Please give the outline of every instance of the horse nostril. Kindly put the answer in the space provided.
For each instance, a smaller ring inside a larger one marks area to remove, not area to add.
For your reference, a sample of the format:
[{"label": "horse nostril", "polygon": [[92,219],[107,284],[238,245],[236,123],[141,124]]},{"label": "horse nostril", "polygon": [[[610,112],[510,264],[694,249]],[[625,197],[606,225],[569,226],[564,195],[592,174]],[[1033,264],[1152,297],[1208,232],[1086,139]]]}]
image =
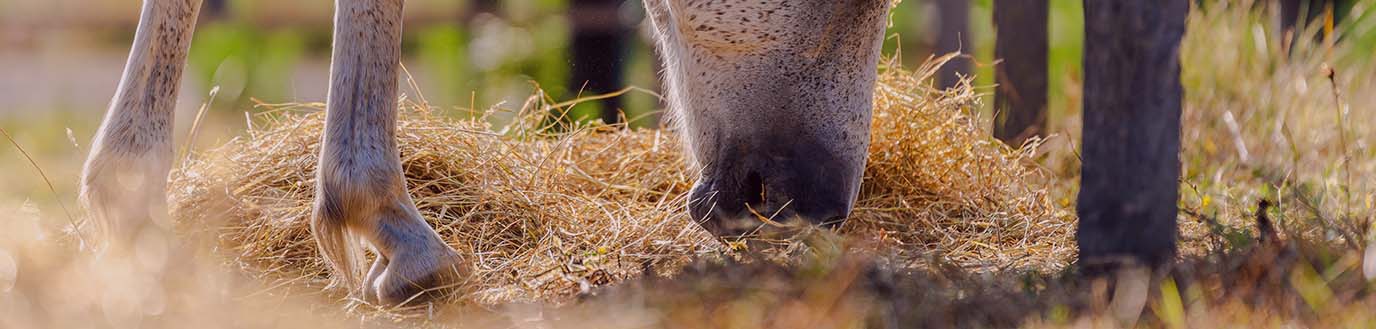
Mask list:
[{"label": "horse nostril", "polygon": [[752,171],[746,175],[741,187],[741,192],[744,203],[750,206],[758,208],[763,205],[767,199],[767,190],[762,177],[758,172]]}]

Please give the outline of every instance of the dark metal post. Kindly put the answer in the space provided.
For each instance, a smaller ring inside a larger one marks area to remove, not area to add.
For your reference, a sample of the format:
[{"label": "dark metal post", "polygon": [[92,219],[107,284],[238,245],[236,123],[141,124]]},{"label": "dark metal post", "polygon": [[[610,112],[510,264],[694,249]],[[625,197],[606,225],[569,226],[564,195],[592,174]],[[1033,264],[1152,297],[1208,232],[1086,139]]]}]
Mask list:
[{"label": "dark metal post", "polygon": [[[623,87],[626,54],[631,35],[631,28],[623,22],[620,13],[623,0],[572,0],[568,14],[572,32],[569,53],[572,63],[569,86],[571,92],[580,92],[586,95],[611,93]],[[605,123],[620,123],[622,118],[622,104],[620,96],[603,100],[601,118]]]},{"label": "dark metal post", "polygon": [[216,20],[226,18],[228,15],[228,0],[204,0],[203,5],[202,17],[208,20]]},{"label": "dark metal post", "polygon": [[[969,11],[970,7],[969,0],[934,0],[938,10],[940,26],[934,51],[938,56],[955,52],[972,53],[974,49],[970,42],[969,27]],[[955,58],[941,68],[937,75],[938,86],[943,89],[955,86],[959,80],[959,75],[970,75],[970,58]]]},{"label": "dark metal post", "polygon": [[1284,42],[1288,38],[1293,37],[1293,33],[1297,26],[1301,17],[1301,6],[1304,0],[1278,0],[1279,4],[1280,36]]}]

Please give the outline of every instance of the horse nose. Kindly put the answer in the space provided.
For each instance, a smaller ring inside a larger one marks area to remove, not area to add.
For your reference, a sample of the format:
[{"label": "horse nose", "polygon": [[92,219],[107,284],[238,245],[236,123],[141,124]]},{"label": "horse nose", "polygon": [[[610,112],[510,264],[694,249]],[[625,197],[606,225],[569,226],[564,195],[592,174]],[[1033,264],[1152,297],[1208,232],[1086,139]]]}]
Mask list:
[{"label": "horse nose", "polygon": [[733,237],[756,234],[768,234],[791,231],[806,225],[817,225],[830,229],[841,225],[852,209],[858,179],[854,179],[842,171],[824,170],[812,170],[820,167],[805,166],[778,166],[740,170],[736,172],[718,171],[703,175],[690,193],[689,210],[694,219],[710,232],[720,237]]},{"label": "horse nose", "polygon": [[750,208],[759,208],[763,207],[768,199],[768,187],[765,183],[763,178],[758,172],[752,170],[747,173],[740,186],[741,190],[742,202]]}]

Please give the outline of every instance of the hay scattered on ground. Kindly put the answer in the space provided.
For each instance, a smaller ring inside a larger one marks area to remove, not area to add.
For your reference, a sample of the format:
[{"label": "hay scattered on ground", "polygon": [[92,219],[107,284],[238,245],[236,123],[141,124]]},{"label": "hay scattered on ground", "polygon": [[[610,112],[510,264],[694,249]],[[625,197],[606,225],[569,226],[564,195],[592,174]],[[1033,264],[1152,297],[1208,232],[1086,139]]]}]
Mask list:
[{"label": "hay scattered on ground", "polygon": [[[489,303],[564,299],[586,289],[644,275],[648,271],[670,276],[692,259],[730,251],[687,218],[684,200],[695,174],[688,170],[675,134],[664,130],[627,130],[601,125],[579,126],[559,134],[541,133],[542,114],[564,106],[536,96],[524,105],[510,126],[493,126],[488,116],[462,120],[419,103],[404,101],[398,136],[409,189],[423,215],[449,243],[474,262],[473,290],[464,298]],[[920,266],[934,261],[978,271],[1011,268],[1049,270],[1065,265],[1073,255],[1071,214],[1050,201],[1043,172],[1026,164],[1031,151],[1012,149],[990,139],[969,114],[979,96],[968,84],[945,91],[932,88],[929,77],[945,59],[936,59],[912,72],[895,66],[882,68],[876,95],[874,133],[862,196],[843,233],[906,265]],[[308,221],[323,114],[320,103],[277,108],[260,115],[246,135],[185,162],[173,175],[171,209],[184,228],[213,228],[225,251],[250,272],[278,280],[323,284],[328,277],[309,234]]]}]

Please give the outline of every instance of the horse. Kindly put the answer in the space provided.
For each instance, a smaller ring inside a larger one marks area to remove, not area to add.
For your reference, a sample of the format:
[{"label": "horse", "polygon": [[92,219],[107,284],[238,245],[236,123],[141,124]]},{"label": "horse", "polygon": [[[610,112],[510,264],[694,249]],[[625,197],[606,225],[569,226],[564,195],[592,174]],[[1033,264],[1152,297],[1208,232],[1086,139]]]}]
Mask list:
[{"label": "horse", "polygon": [[[661,59],[670,120],[684,141],[689,161],[701,174],[690,191],[687,212],[706,230],[723,238],[809,225],[836,227],[845,221],[859,194],[870,136],[872,97],[891,0],[643,0]],[[396,130],[403,0],[336,0],[326,115],[316,176],[311,233],[334,277],[354,296],[396,306],[433,297],[436,289],[470,274],[462,255],[447,246],[421,216],[407,192],[395,136]],[[165,193],[173,152],[171,125],[178,88],[201,0],[144,0],[136,35],[120,84],[93,142],[81,179],[81,199],[110,249],[127,243],[158,218],[166,218]],[[379,256],[365,272],[362,259],[363,243]]]}]

